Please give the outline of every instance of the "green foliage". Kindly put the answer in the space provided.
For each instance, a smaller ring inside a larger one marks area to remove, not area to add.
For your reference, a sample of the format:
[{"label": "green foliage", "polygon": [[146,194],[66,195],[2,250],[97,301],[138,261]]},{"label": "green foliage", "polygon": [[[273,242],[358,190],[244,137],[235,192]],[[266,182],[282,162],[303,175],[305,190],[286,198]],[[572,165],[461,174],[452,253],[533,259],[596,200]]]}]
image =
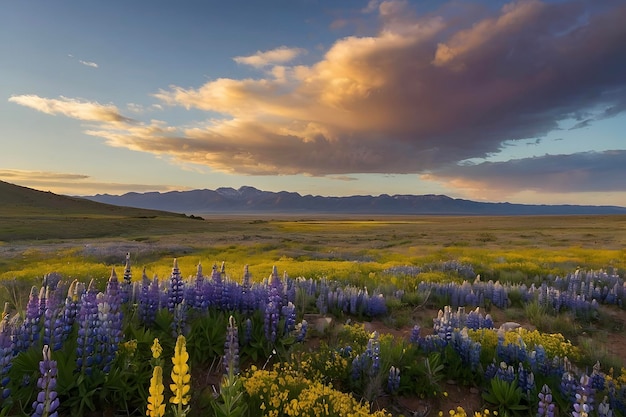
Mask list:
[{"label": "green foliage", "polygon": [[336,338],[335,345],[342,347],[347,346],[351,346],[355,353],[359,354],[363,352],[367,345],[370,335],[365,329],[364,325],[360,324],[347,324],[342,326],[338,332]]},{"label": "green foliage", "polygon": [[482,382],[484,373],[482,368],[475,370],[468,365],[463,363],[460,355],[456,352],[451,344],[448,344],[443,352],[443,363],[446,374],[446,378],[452,380],[457,381],[465,385],[480,385]]},{"label": "green foliage", "polygon": [[489,387],[482,394],[483,399],[497,408],[501,416],[518,415],[523,411],[527,411],[528,406],[522,402],[524,398],[522,390],[518,385],[516,380],[510,382],[497,378],[492,378]]},{"label": "green foliage", "polygon": [[190,320],[190,328],[189,332],[186,336],[187,342],[187,348],[192,366],[196,366],[207,365],[223,355],[226,338],[225,330],[227,326],[228,320],[226,313],[211,309],[206,312]]},{"label": "green foliage", "polygon": [[247,406],[244,395],[245,393],[241,379],[231,371],[226,375],[225,375],[220,385],[219,397],[214,400],[210,403],[216,417],[243,417],[247,411]]},{"label": "green foliage", "polygon": [[438,397],[444,393],[441,382],[445,377],[445,371],[443,359],[441,353],[434,352],[424,358],[417,357],[417,349],[412,352],[407,352],[406,361],[403,362],[403,366],[401,370],[400,391],[401,394],[416,394],[421,398],[434,397]]}]

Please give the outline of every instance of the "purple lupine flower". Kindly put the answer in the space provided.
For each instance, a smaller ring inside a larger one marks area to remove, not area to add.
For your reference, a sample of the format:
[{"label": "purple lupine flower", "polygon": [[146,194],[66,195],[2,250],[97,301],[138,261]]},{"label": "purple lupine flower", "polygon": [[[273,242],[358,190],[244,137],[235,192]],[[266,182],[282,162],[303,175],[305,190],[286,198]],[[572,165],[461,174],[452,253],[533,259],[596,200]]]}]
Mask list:
[{"label": "purple lupine flower", "polygon": [[420,339],[420,333],[421,329],[419,325],[416,324],[412,329],[409,341],[414,344],[419,345]]},{"label": "purple lupine flower", "polygon": [[79,304],[80,296],[84,290],[84,284],[80,283],[75,279],[70,285],[67,291],[67,295],[61,308],[61,312],[57,315],[54,325],[56,333],[54,343],[51,347],[53,351],[61,349],[63,342],[65,342],[71,334],[78,310]]},{"label": "purple lupine flower", "polygon": [[473,342],[471,345],[469,354],[469,358],[470,368],[474,371],[478,370],[480,366],[480,358],[482,347],[482,345],[478,342]]},{"label": "purple lupine flower", "polygon": [[172,328],[172,335],[175,339],[180,335],[184,335],[188,332],[186,331],[187,319],[187,313],[188,309],[186,301],[183,298],[182,302],[176,305],[173,313]]},{"label": "purple lupine flower", "polygon": [[591,412],[595,408],[593,407],[594,401],[594,391],[591,387],[591,379],[585,374],[583,374],[580,379],[578,389],[575,395],[574,411],[572,413],[573,417],[587,417]]},{"label": "purple lupine flower", "polygon": [[[524,367],[521,361],[520,363],[519,361],[517,375],[518,381],[518,385],[521,389],[524,394],[527,394],[530,390],[528,389],[529,379],[529,375],[530,375]],[[532,382],[534,383],[534,378]]]},{"label": "purple lupine flower", "polygon": [[278,274],[276,266],[273,266],[272,273],[268,279],[268,302],[273,302],[279,311],[284,304],[284,286]]},{"label": "purple lupine flower", "polygon": [[420,347],[425,353],[429,353],[441,351],[447,346],[448,342],[444,339],[435,334],[436,335],[428,335],[420,339]]},{"label": "purple lupine flower", "polygon": [[14,355],[14,351],[13,334],[14,330],[9,320],[8,306],[8,302],[6,302],[0,320],[0,400],[6,400],[10,394],[10,389],[7,387],[10,381],[9,377],[9,373]]},{"label": "purple lupine flower", "polygon": [[538,396],[539,400],[538,407],[538,411],[536,417],[555,417],[555,405],[552,397],[552,393],[548,385],[544,384]]},{"label": "purple lupine flower", "polygon": [[578,383],[576,379],[571,372],[564,372],[562,376],[561,381],[559,386],[562,397],[566,399],[572,403],[576,401],[576,393],[578,389]]},{"label": "purple lupine flower", "polygon": [[512,366],[504,362],[501,362],[499,367],[497,369],[495,374],[495,378],[511,383],[515,378],[515,372]]},{"label": "purple lupine flower", "polygon": [[479,308],[477,306],[476,310],[469,311],[471,312],[467,314],[467,315],[465,324],[468,329],[477,330],[482,327],[481,326],[481,316],[479,312]]},{"label": "purple lupine flower", "polygon": [[142,273],[142,278],[140,284],[139,291],[137,297],[137,312],[140,322],[144,324],[149,324],[149,318],[148,320],[149,312],[149,290],[151,282],[147,276],[145,266]]},{"label": "purple lupine flower", "polygon": [[208,306],[208,299],[205,286],[207,286],[203,275],[202,266],[200,261],[197,266],[196,276],[194,282],[193,305],[189,306],[202,311],[204,311]]},{"label": "purple lupine flower", "polygon": [[591,388],[597,391],[603,391],[605,387],[605,375],[601,371],[600,364],[598,360],[594,365],[591,377]]},{"label": "purple lupine flower", "polygon": [[40,321],[39,292],[36,287],[32,286],[26,308],[26,314],[21,329],[18,333],[16,344],[16,348],[18,352],[25,351],[35,342],[39,339],[40,325]]},{"label": "purple lupine flower", "polygon": [[285,280],[287,302],[291,302],[295,304],[296,302],[297,287],[296,282],[295,280],[287,276],[286,272],[285,271],[284,282]]},{"label": "purple lupine flower", "polygon": [[241,300],[240,311],[245,314],[250,314],[255,308],[254,294],[252,288],[252,284],[251,277],[249,271],[248,265],[244,266],[243,278],[241,288]]},{"label": "purple lupine flower", "polygon": [[239,373],[239,345],[238,328],[232,315],[231,315],[228,322],[225,342],[223,362],[225,373],[227,375]]},{"label": "purple lupine flower", "polygon": [[388,392],[392,394],[396,394],[399,390],[400,386],[400,369],[397,368],[393,366],[392,365],[389,371],[387,389],[388,387]]},{"label": "purple lupine flower", "polygon": [[45,312],[46,306],[46,301],[48,293],[47,280],[47,276],[44,276],[43,284],[39,291],[38,304],[38,316],[42,318],[43,318]]},{"label": "purple lupine flower", "polygon": [[245,322],[245,326],[244,339],[243,343],[246,345],[250,344],[252,340],[252,320],[248,317]]},{"label": "purple lupine flower", "polygon": [[308,323],[306,320],[302,320],[302,322],[297,325],[295,329],[297,333],[296,338],[296,342],[301,342],[305,339],[308,327]]},{"label": "purple lupine flower", "polygon": [[51,359],[50,352],[48,345],[44,345],[43,350],[43,360],[39,362],[40,377],[37,382],[37,387],[41,389],[36,400],[32,405],[34,410],[32,416],[35,417],[58,417],[58,408],[60,403],[56,389],[57,366],[57,362]]},{"label": "purple lupine flower", "polygon": [[56,326],[56,318],[58,311],[58,307],[55,302],[56,298],[50,296],[50,289],[48,286],[46,289],[46,294],[43,298],[46,302],[46,307],[44,310],[42,318],[43,318],[43,331],[42,344],[50,346],[54,346],[56,342],[55,340],[55,329],[57,329],[56,337],[61,335],[57,332],[62,330]]},{"label": "purple lupine flower", "polygon": [[123,339],[123,315],[121,307],[122,299],[122,294],[115,270],[112,270],[105,292],[101,297],[98,297],[98,315],[100,328],[98,334],[98,339],[102,348],[102,368],[107,374],[117,352],[119,344]]},{"label": "purple lupine flower", "polygon": [[362,355],[356,355],[354,359],[352,361],[351,373],[352,381],[357,381],[360,379],[363,372],[363,360],[364,356]]},{"label": "purple lupine flower", "polygon": [[495,306],[501,309],[507,308],[508,304],[508,297],[505,289],[497,280],[493,288],[493,292],[492,301]]},{"label": "purple lupine flower", "polygon": [[77,316],[78,330],[76,341],[77,345],[76,352],[76,366],[79,371],[87,375],[91,375],[93,367],[96,363],[95,350],[97,338],[98,324],[98,306],[96,298],[96,293],[94,281],[92,279],[86,292],[82,294],[80,309]]},{"label": "purple lupine flower", "polygon": [[610,407],[607,396],[605,396],[600,404],[598,404],[598,408],[597,413],[598,413],[598,417],[611,417],[613,416],[613,412]]},{"label": "purple lupine flower", "polygon": [[316,306],[320,314],[324,316],[328,313],[328,305],[326,301],[326,296],[324,293],[320,293],[316,301]]},{"label": "purple lupine flower", "polygon": [[366,314],[371,317],[378,317],[387,314],[387,308],[384,296],[382,294],[378,294],[371,297],[367,300],[366,305]]},{"label": "purple lupine flower", "polygon": [[237,283],[231,280],[227,277],[224,281],[223,293],[222,308],[229,311],[234,311],[239,309],[241,305],[242,301],[241,293],[241,289]]},{"label": "purple lupine flower", "polygon": [[545,348],[541,345],[535,345],[533,352],[527,356],[532,370],[537,373],[543,375],[549,375],[551,365],[546,353]]},{"label": "purple lupine flower", "polygon": [[130,257],[130,253],[127,251],[126,257],[124,273],[122,282],[120,286],[120,292],[121,302],[124,304],[129,302],[131,298],[132,277]]},{"label": "purple lupine flower", "polygon": [[223,285],[222,274],[218,269],[216,264],[213,265],[211,280],[211,286],[213,290],[211,299],[211,303],[215,308],[221,309],[222,307]]},{"label": "purple lupine flower", "polygon": [[278,334],[278,330],[279,318],[280,318],[278,306],[272,300],[266,304],[264,312],[264,326],[265,334],[267,341],[271,344],[275,344]]},{"label": "purple lupine flower", "polygon": [[379,373],[380,367],[380,343],[378,337],[378,332],[373,332],[368,341],[367,347],[365,353],[371,360],[370,376],[373,376]]},{"label": "purple lupine flower", "polygon": [[170,284],[169,288],[167,305],[170,312],[174,312],[176,306],[182,302],[184,298],[184,284],[178,265],[177,259],[174,259],[173,264],[172,272],[170,278],[169,284]]},{"label": "purple lupine flower", "polygon": [[282,307],[282,312],[281,310],[282,315],[285,319],[284,326],[284,334],[289,334],[295,328],[296,320],[296,310],[294,304],[288,301],[288,304]]},{"label": "purple lupine flower", "polygon": [[148,312],[150,323],[155,319],[157,311],[164,305],[165,300],[162,296],[162,292],[161,290],[162,286],[157,277],[155,276],[152,281],[149,288],[148,300],[149,300]]},{"label": "purple lupine flower", "polygon": [[487,367],[484,375],[485,379],[489,381],[490,380],[495,377],[498,370],[498,366],[496,364],[494,358],[494,362],[490,363]]},{"label": "purple lupine flower", "polygon": [[348,358],[352,355],[353,350],[352,346],[348,345],[346,346],[341,348],[337,351],[339,352],[340,356]]}]

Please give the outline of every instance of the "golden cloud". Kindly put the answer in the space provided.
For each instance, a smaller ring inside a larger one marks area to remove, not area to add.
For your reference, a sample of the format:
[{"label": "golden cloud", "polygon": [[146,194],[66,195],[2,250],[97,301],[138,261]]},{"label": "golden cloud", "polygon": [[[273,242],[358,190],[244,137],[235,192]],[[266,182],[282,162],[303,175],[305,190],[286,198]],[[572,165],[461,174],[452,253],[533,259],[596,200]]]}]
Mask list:
[{"label": "golden cloud", "polygon": [[577,2],[547,3],[531,0],[514,2],[495,12],[487,9],[472,14],[453,13],[458,3],[447,4],[445,11],[414,15],[403,1],[370,2],[368,9],[377,7],[381,27],[373,36],[351,36],[336,40],[320,60],[309,65],[286,65],[302,51],[297,48],[282,47],[245,57],[235,57],[235,61],[264,69],[259,78],[218,78],[196,88],[172,86],[154,94],[164,104],[221,113],[222,119],[211,119],[194,127],[172,126],[165,122],[128,123],[115,106],[63,98],[56,100],[30,96],[14,96],[9,100],[50,114],[61,114],[83,120],[103,122],[86,133],[104,138],[112,145],[171,157],[176,160],[206,165],[215,170],[244,174],[275,174],[342,175],[358,173],[424,173],[498,152],[504,142],[540,137],[558,127],[558,122],[584,112],[605,112],[626,108],[626,5],[615,3],[582,9]]},{"label": "golden cloud", "polygon": [[274,64],[283,64],[291,61],[299,55],[306,53],[306,50],[302,48],[291,48],[284,46],[267,51],[258,51],[254,54],[249,56],[239,56],[232,59],[238,63],[248,65],[259,68]]},{"label": "golden cloud", "polygon": [[96,102],[89,102],[76,99],[68,98],[62,96],[58,99],[52,99],[40,97],[36,95],[14,95],[9,98],[9,101],[24,106],[29,107],[44,113],[52,115],[61,114],[73,118],[86,121],[105,122],[130,122],[132,120],[121,115],[121,114],[115,105],[103,105]]}]

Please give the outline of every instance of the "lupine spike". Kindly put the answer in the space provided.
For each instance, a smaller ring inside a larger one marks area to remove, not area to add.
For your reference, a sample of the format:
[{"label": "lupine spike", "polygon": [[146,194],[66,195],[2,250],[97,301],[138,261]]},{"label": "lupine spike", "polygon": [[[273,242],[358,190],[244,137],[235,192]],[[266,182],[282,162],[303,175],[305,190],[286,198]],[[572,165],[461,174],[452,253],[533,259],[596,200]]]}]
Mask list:
[{"label": "lupine spike", "polygon": [[39,362],[40,376],[37,383],[37,387],[41,389],[36,401],[32,404],[34,410],[32,416],[35,417],[58,417],[58,409],[60,402],[56,390],[55,392],[57,372],[57,362],[51,359],[50,350],[47,344],[43,346],[43,360]]},{"label": "lupine spike", "polygon": [[231,314],[228,321],[223,360],[225,375],[236,374],[239,372],[239,343],[238,328],[234,318]]},{"label": "lupine spike", "polygon": [[150,381],[149,394],[146,415],[149,417],[163,417],[165,413],[164,393],[163,376],[162,366],[154,366],[153,373]]},{"label": "lupine spike", "polygon": [[190,381],[191,377],[188,363],[189,355],[186,349],[186,340],[184,336],[179,335],[175,347],[174,355],[172,358],[173,367],[171,373],[171,377],[172,383],[169,385],[173,395],[170,399],[170,403],[176,405],[176,414],[180,416],[184,415],[183,406],[188,405],[190,397]]},{"label": "lupine spike", "polygon": [[125,266],[121,288],[121,297],[122,303],[128,303],[131,297],[132,276],[130,256],[130,252],[126,252],[126,257]]}]

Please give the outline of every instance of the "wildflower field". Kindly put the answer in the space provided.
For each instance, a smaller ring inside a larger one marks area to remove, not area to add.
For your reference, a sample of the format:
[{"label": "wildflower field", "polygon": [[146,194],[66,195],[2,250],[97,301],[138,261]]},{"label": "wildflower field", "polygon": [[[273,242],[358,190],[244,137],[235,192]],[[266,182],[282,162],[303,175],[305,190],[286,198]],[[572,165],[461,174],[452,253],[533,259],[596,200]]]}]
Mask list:
[{"label": "wildflower field", "polygon": [[225,220],[212,232],[133,237],[33,242],[25,240],[0,244],[0,297],[4,305],[0,327],[0,416],[319,416],[411,416],[442,415],[595,416],[626,415],[625,322],[626,262],[623,230],[626,219],[621,217],[583,218],[434,218],[358,220],[319,219],[299,220]]}]

